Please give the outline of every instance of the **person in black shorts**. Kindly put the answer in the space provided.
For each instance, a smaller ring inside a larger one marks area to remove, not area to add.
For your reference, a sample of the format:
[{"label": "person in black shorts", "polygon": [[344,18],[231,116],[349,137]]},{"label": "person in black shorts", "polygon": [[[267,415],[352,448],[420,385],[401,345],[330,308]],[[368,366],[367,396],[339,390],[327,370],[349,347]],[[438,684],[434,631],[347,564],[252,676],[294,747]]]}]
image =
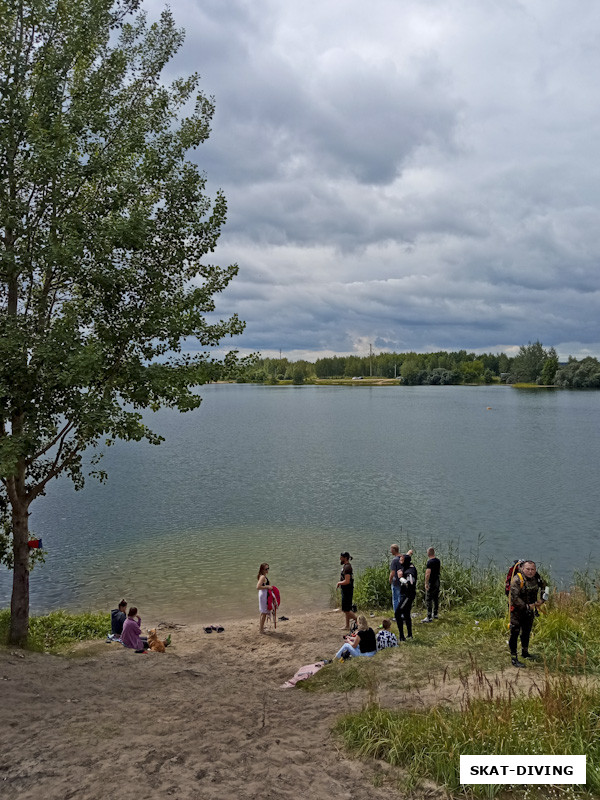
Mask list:
[{"label": "person in black shorts", "polygon": [[350,630],[350,621],[357,619],[356,615],[352,609],[353,601],[353,590],[354,586],[353,577],[353,571],[350,562],[352,558],[348,552],[341,552],[340,557],[341,572],[340,581],[335,585],[341,589],[342,601],[341,608],[345,615],[346,619],[345,629]]},{"label": "person in black shorts", "polygon": [[438,618],[439,597],[440,587],[440,573],[441,569],[440,560],[436,557],[434,548],[430,547],[427,552],[428,559],[425,572],[425,596],[427,607],[427,616],[422,622],[429,623]]}]

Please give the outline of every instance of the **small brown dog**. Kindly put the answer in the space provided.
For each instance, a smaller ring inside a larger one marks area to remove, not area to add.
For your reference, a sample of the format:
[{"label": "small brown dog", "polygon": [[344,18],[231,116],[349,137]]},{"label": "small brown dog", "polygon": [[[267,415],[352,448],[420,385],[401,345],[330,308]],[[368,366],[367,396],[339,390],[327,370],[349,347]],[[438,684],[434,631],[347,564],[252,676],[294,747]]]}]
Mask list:
[{"label": "small brown dog", "polygon": [[167,645],[170,643],[169,640],[170,637],[162,641],[158,639],[156,629],[149,629],[148,633],[148,637],[149,649],[155,652],[164,653]]}]

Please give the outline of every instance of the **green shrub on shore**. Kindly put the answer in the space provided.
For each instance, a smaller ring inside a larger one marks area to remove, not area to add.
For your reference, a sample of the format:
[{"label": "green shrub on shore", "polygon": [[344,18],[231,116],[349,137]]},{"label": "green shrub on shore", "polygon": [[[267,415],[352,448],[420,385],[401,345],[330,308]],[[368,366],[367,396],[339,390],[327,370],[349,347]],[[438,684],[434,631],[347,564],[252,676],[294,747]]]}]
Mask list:
[{"label": "green shrub on shore", "polygon": [[390,567],[387,558],[382,558],[382,562],[367,567],[357,572],[354,591],[354,601],[360,610],[367,610],[387,612],[391,610],[391,590],[389,582]]},{"label": "green shrub on shore", "polygon": [[[546,675],[541,685],[534,688],[532,696],[517,696],[509,690],[501,696],[494,696],[493,689],[484,697],[466,700],[461,710],[436,706],[425,711],[397,712],[371,707],[358,714],[346,716],[337,723],[336,730],[342,737],[347,747],[358,756],[381,759],[406,769],[413,785],[427,777],[457,793],[480,797],[493,796],[505,787],[473,786],[463,790],[460,784],[459,756],[472,754],[483,755],[587,754],[587,790],[596,794],[600,792],[600,689],[563,677],[559,679]],[[573,787],[564,787],[565,794],[572,794]],[[561,787],[554,786],[557,795]]]},{"label": "green shrub on shore", "polygon": [[600,570],[591,570],[588,568],[584,570],[576,570],[574,573],[573,584],[573,588],[582,594],[586,601],[596,602],[600,601]]},{"label": "green shrub on shore", "polygon": [[[65,646],[76,642],[104,637],[111,630],[110,613],[92,613],[70,614],[61,610],[46,615],[30,618],[29,634],[27,645],[28,649],[41,652],[53,651]],[[10,618],[10,610],[0,611],[0,642],[7,643]]]},{"label": "green shrub on shore", "polygon": [[537,651],[544,659],[549,669],[557,672],[575,674],[600,675],[600,638],[597,633],[600,628],[600,604],[588,601],[583,594],[575,592],[558,597],[551,602],[548,612],[540,615],[536,623],[533,642]]}]

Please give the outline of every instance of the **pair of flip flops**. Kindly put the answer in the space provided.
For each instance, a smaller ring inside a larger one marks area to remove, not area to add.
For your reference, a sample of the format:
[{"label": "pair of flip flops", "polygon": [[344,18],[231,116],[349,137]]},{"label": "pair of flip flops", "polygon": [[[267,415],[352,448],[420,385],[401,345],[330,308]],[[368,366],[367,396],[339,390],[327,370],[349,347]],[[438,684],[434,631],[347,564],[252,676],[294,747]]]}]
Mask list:
[{"label": "pair of flip flops", "polygon": [[207,633],[211,633],[214,631],[221,633],[225,630],[223,626],[219,625],[212,625],[204,627],[204,632]]},{"label": "pair of flip flops", "polygon": [[279,619],[277,620],[282,621],[288,621],[289,619],[289,618],[285,616],[281,616],[277,618]]}]

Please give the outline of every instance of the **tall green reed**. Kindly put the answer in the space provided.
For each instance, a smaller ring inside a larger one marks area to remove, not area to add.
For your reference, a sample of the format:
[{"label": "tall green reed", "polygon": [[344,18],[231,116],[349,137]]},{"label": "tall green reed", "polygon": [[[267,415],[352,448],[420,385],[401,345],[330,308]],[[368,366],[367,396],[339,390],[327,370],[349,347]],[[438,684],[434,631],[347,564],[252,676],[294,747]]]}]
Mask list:
[{"label": "tall green reed", "polygon": [[460,786],[460,755],[483,755],[588,754],[587,791],[600,793],[600,689],[572,678],[551,677],[547,672],[539,685],[533,684],[528,695],[519,694],[512,680],[507,679],[504,686],[498,687],[484,679],[476,696],[465,690],[461,709],[435,706],[424,711],[398,712],[369,707],[360,713],[342,718],[335,726],[348,748],[360,756],[382,759],[407,771],[409,785],[415,785],[424,778],[432,779],[455,793],[482,797],[489,796],[490,787],[472,786],[467,790]]}]

